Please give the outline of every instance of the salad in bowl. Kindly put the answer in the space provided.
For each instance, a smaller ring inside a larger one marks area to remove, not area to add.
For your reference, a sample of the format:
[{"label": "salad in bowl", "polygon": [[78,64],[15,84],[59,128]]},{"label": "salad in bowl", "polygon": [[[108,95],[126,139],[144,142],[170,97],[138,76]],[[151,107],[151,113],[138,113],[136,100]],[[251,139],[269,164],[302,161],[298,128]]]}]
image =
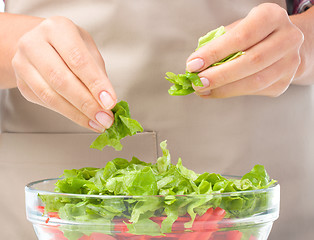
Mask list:
[{"label": "salad in bowl", "polygon": [[65,170],[61,178],[41,180],[28,184],[25,189],[27,218],[32,223],[39,240],[122,240],[126,239],[147,240],[161,239],[202,240],[266,240],[270,232],[273,222],[279,217],[280,186],[275,180],[271,180],[263,166],[257,165],[249,172],[242,177],[228,176],[207,172],[200,174],[188,169],[183,166],[181,159],[175,165],[171,163],[170,155],[165,141],[160,144],[163,154],[155,163],[146,163],[134,157],[130,161],[121,158],[117,158],[107,163],[104,168],[88,168]]}]

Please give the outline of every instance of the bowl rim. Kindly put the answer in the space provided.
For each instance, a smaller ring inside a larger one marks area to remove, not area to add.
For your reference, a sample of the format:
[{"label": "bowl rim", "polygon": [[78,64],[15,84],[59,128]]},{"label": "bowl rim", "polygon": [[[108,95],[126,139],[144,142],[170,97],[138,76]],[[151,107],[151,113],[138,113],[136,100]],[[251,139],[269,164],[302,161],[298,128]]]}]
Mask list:
[{"label": "bowl rim", "polygon": [[[65,193],[61,193],[43,190],[38,190],[33,187],[37,184],[64,179],[60,177],[56,178],[49,178],[35,181],[28,183],[25,187],[25,192],[32,192],[36,193],[40,195],[56,195],[79,198],[99,198],[103,199],[122,198],[127,198],[160,197],[170,197],[168,196],[175,197],[205,197],[210,195],[217,196],[225,196],[223,197],[231,196],[235,196],[243,194],[250,194],[265,193],[273,191],[279,191],[280,185],[277,180],[273,185],[269,186],[271,187],[261,189],[253,190],[249,190],[233,192],[228,192],[222,193],[216,192],[208,194],[198,194],[176,195],[109,195],[81,194]],[[224,177],[235,178],[240,180],[241,176],[227,175],[221,175]]]}]

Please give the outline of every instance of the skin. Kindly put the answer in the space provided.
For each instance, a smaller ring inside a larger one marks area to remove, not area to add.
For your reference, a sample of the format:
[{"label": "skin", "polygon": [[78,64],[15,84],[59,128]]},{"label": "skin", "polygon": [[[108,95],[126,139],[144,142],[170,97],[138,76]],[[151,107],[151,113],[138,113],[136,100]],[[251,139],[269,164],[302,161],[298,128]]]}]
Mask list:
[{"label": "skin", "polygon": [[[0,32],[10,33],[8,38],[2,38],[0,43],[1,49],[4,53],[0,59],[1,73],[1,88],[8,88],[17,87],[25,98],[32,103],[38,104],[60,113],[80,125],[98,132],[102,132],[113,124],[113,115],[111,111],[117,100],[115,92],[107,76],[105,69],[105,64],[91,36],[84,30],[76,25],[68,19],[63,17],[55,17],[43,19],[25,16],[8,14],[5,13],[0,15],[0,23],[7,23]],[[16,29],[12,33],[12,29]]]},{"label": "skin", "polygon": [[[38,104],[60,113],[80,125],[100,133],[110,127],[113,122],[113,116],[111,111],[117,100],[116,94],[106,74],[104,62],[91,36],[84,30],[65,17],[55,17],[44,19],[34,17],[0,13],[0,32],[6,37],[0,36],[0,67],[0,87],[4,89],[17,87],[25,98],[32,103]],[[245,95],[279,96],[292,84],[313,84],[304,79],[314,73],[314,40],[314,32],[312,23],[314,16],[313,8],[300,15],[289,17],[285,10],[274,4],[262,4],[252,10],[247,17],[229,25],[226,34],[195,52],[187,59],[187,70],[198,72],[206,87],[196,89],[196,93],[203,98],[224,98]],[[205,69],[211,64],[239,50],[245,51],[246,54],[232,61],[216,67]],[[202,59],[204,65],[197,69],[191,69],[189,62],[196,59]],[[108,100],[104,103],[101,97],[104,91]]]},{"label": "skin", "polygon": [[[284,9],[275,4],[265,3],[253,8],[247,17],[232,24],[226,27],[227,33],[196,51],[187,60],[187,70],[193,72],[200,72],[199,75],[203,83],[204,87],[194,87],[197,95],[203,98],[226,98],[245,95],[255,95],[277,97],[284,93],[291,84],[308,85],[314,83],[314,78],[307,78],[307,76],[314,76],[314,27],[313,23],[314,17],[314,8],[310,9],[305,13],[289,17]],[[237,51],[244,51],[245,54],[234,60],[216,67],[207,68],[212,64]],[[204,64],[195,64],[200,60]]]}]

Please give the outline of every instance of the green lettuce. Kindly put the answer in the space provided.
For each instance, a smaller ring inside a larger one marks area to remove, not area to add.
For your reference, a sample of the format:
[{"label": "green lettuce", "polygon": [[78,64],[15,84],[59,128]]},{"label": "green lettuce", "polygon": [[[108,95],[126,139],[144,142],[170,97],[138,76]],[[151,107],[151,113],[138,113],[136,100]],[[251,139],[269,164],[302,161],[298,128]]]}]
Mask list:
[{"label": "green lettuce", "polygon": [[[178,75],[171,72],[167,72],[166,75],[167,75],[166,79],[172,83],[174,84],[168,91],[169,94],[174,96],[178,96],[187,95],[191,93],[196,92],[195,91],[192,85],[200,87],[204,87],[198,75],[198,73],[193,73],[186,71],[186,73],[184,74],[178,74]],[[226,32],[224,27],[222,26],[212,31],[211,31],[204,36],[200,38],[199,37],[198,46],[195,51],[210,42],[221,36]],[[240,51],[230,55],[223,59],[215,63],[208,67],[210,67],[217,66],[229,61],[230,61],[244,54],[244,53]]]},{"label": "green lettuce", "polygon": [[[66,193],[83,194],[83,196],[94,195],[109,196],[105,198],[88,198],[84,197],[70,198],[66,196],[58,196],[53,194],[40,196],[45,205],[45,212],[57,212],[60,218],[69,221],[89,223],[89,226],[71,225],[60,228],[69,240],[77,240],[82,236],[97,232],[108,234],[114,234],[114,222],[123,219],[128,229],[129,233],[156,236],[171,232],[173,223],[180,217],[190,215],[190,220],[183,225],[187,230],[191,228],[197,215],[202,216],[210,208],[223,208],[226,212],[226,217],[235,218],[243,216],[250,216],[267,210],[267,197],[265,192],[243,194],[242,191],[268,188],[276,182],[270,179],[264,167],[257,165],[240,179],[226,178],[219,174],[206,172],[200,175],[183,166],[181,158],[176,165],[171,163],[171,157],[165,141],[160,144],[163,155],[154,163],[147,163],[133,157],[131,161],[121,158],[117,158],[107,163],[104,168],[88,168],[64,170],[63,178],[56,182],[55,193]],[[152,217],[165,216],[160,225],[152,221]],[[130,196],[126,198],[110,198],[110,196]],[[225,196],[217,193],[228,193],[234,194]]]},{"label": "green lettuce", "polygon": [[90,147],[101,150],[106,146],[111,146],[118,151],[122,150],[122,143],[119,141],[127,136],[131,136],[134,135],[138,132],[143,132],[142,126],[135,120],[131,118],[128,103],[124,101],[120,101],[112,110],[114,117],[114,122],[112,126],[103,133],[92,143]]}]

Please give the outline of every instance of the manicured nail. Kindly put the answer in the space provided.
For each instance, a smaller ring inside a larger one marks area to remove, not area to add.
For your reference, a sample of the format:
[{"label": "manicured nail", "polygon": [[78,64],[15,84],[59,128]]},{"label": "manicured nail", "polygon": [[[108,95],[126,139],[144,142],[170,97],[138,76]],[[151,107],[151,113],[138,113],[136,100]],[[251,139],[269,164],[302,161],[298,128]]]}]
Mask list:
[{"label": "manicured nail", "polygon": [[209,86],[210,84],[209,80],[207,78],[203,77],[200,78],[200,79],[203,85],[202,89],[203,88],[205,88]]},{"label": "manicured nail", "polygon": [[97,123],[92,120],[89,121],[89,126],[93,128],[98,131],[103,132],[105,131],[105,129],[97,124]]},{"label": "manicured nail", "polygon": [[211,84],[210,83],[208,79],[204,77],[201,77],[200,79],[203,85],[203,87],[193,85],[193,88],[197,91],[198,91],[207,87]]},{"label": "manicured nail", "polygon": [[194,59],[188,62],[187,65],[187,71],[191,72],[195,72],[201,69],[204,65],[205,64],[203,59],[199,58],[195,58],[197,59]]},{"label": "manicured nail", "polygon": [[109,93],[105,91],[104,91],[100,93],[100,99],[105,109],[108,110],[112,109],[115,104],[115,101],[114,101]]},{"label": "manicured nail", "polygon": [[113,122],[113,118],[106,113],[104,112],[98,112],[95,117],[98,122],[107,129],[110,128]]}]

